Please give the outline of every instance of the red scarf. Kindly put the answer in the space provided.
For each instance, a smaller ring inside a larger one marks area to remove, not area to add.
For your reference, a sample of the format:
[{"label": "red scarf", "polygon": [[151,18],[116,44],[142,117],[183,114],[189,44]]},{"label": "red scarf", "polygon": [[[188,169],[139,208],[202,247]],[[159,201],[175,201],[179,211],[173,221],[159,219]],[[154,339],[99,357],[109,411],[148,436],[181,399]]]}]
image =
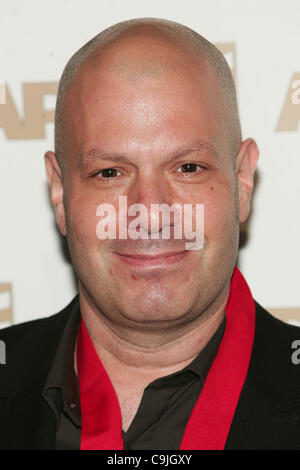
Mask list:
[{"label": "red scarf", "polygon": [[[217,354],[207,376],[201,392],[188,421],[179,450],[219,450],[224,448],[227,437],[239,398],[247,373],[251,355],[255,328],[255,304],[248,286],[239,269],[235,268],[231,281],[229,298],[226,307],[226,329]],[[108,376],[96,352],[83,321],[81,319],[77,342],[77,361],[82,420],[81,443],[81,450],[123,450],[121,411],[116,393]]]}]

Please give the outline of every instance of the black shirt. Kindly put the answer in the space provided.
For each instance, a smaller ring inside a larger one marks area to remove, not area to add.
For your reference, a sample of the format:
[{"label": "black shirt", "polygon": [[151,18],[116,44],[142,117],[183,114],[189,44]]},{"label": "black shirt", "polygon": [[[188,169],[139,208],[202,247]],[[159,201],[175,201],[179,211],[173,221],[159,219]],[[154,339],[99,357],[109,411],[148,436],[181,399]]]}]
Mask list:
[{"label": "black shirt", "polygon": [[[206,346],[192,362],[181,370],[153,381],[145,389],[138,409],[127,431],[123,433],[124,450],[179,450],[185,428],[193,408],[198,398],[208,372],[216,355],[225,331],[226,319],[224,314],[223,320],[215,333]],[[80,312],[78,301],[71,314],[62,336],[53,364],[42,394],[56,415],[57,423],[56,444],[54,449],[80,449],[81,431],[81,416],[78,380],[74,370],[74,349],[80,321]]]}]

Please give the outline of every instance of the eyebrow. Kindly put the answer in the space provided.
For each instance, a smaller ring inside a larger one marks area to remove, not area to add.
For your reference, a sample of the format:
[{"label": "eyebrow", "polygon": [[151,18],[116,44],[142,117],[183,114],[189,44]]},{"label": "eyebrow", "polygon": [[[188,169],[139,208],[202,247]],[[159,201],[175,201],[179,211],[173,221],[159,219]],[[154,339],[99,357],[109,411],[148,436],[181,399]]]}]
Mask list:
[{"label": "eyebrow", "polygon": [[[77,169],[80,169],[85,166],[97,160],[103,160],[113,162],[120,162],[131,163],[131,160],[126,155],[112,152],[105,152],[98,149],[93,149],[84,153],[80,152],[78,158]],[[194,145],[188,146],[184,146],[172,152],[164,162],[165,163],[169,163],[178,159],[190,153],[198,151],[204,151],[209,154],[213,156],[214,159],[218,160],[219,156],[215,146],[211,144],[204,141],[201,141]]]}]

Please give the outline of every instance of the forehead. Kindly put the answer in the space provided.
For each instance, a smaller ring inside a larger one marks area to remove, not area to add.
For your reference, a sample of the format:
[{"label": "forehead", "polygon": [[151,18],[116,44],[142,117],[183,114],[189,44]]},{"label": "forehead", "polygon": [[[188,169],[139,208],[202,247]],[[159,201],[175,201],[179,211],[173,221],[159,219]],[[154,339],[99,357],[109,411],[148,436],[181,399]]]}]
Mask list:
[{"label": "forehead", "polygon": [[67,143],[77,150],[83,151],[87,147],[96,145],[98,139],[120,146],[123,138],[127,143],[131,140],[132,145],[147,145],[148,140],[153,142],[161,137],[167,139],[175,135],[185,143],[183,140],[196,137],[194,134],[198,129],[200,138],[216,139],[220,133],[222,124],[219,87],[215,75],[206,62],[197,58],[194,52],[185,52],[175,44],[155,38],[143,37],[137,43],[136,38],[128,38],[120,44],[118,42],[90,57],[83,65],[72,81],[66,100],[67,119],[65,128]]}]

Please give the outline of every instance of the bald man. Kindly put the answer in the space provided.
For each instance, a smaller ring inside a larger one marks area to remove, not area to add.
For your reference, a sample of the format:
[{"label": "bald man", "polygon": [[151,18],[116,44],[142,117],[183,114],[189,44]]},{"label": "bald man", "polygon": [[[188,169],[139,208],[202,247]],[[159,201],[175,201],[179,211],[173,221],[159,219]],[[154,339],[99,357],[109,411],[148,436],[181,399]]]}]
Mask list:
[{"label": "bald man", "polygon": [[[0,394],[0,446],[4,449],[159,449],[300,449],[300,370],[293,359],[293,344],[300,336],[299,329],[276,320],[254,301],[247,283],[236,266],[239,241],[239,226],[249,215],[254,175],[259,152],[254,138],[242,140],[235,89],[230,70],[222,54],[203,37],[186,27],[166,20],[140,19],[117,24],[99,34],[74,54],[64,69],[59,85],[55,121],[55,152],[46,151],[45,162],[51,197],[59,230],[67,239],[72,261],[78,280],[78,294],[65,309],[53,316],[2,330],[0,335],[7,345],[7,365],[3,367]],[[162,216],[153,209],[161,207]]]}]

